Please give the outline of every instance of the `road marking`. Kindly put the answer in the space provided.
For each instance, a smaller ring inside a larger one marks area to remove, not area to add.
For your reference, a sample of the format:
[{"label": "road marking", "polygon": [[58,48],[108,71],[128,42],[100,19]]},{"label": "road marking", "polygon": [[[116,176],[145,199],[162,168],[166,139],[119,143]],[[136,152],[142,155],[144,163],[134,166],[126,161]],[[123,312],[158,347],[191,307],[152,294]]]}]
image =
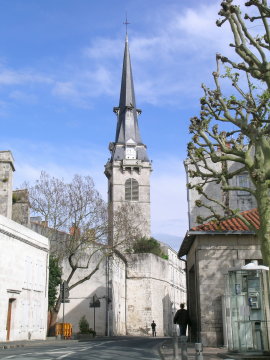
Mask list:
[{"label": "road marking", "polygon": [[[114,341],[103,341],[103,342],[91,344],[90,346],[87,346],[83,344],[79,344],[78,346],[66,347],[57,348],[40,351],[24,353],[13,355],[8,356],[1,359],[12,359],[16,358],[17,360],[22,357],[33,356],[45,355],[54,356],[60,355],[61,356],[45,359],[41,359],[44,360],[60,360],[65,358],[77,352],[81,352],[86,351],[92,348],[103,346],[105,344],[111,343]],[[26,359],[29,360],[31,359]]]},{"label": "road marking", "polygon": [[58,359],[62,359],[70,355],[76,353],[72,351],[73,352],[68,352],[67,354],[61,355],[62,356],[55,358]]}]

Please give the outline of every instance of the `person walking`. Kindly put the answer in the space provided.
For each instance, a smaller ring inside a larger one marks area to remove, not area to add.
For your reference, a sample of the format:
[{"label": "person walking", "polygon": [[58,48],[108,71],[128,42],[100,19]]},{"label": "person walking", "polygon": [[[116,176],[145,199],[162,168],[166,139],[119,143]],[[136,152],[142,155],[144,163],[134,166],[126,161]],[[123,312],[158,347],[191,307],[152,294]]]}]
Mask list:
[{"label": "person walking", "polygon": [[156,336],[156,324],[153,319],[153,322],[151,324],[152,331],[152,335],[153,337]]},{"label": "person walking", "polygon": [[188,312],[184,307],[186,306],[183,304],[184,303],[180,304],[180,308],[176,313],[173,320],[174,324],[178,324],[180,329],[180,336],[186,336],[186,333],[187,325],[190,325],[190,321]]}]

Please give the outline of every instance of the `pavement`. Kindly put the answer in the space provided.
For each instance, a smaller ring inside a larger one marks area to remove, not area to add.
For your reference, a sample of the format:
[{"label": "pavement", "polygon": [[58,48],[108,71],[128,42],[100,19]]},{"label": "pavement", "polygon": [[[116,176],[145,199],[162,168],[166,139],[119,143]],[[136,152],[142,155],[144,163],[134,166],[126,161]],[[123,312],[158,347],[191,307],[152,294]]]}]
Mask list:
[{"label": "pavement", "polygon": [[[210,347],[203,347],[203,360],[219,360],[223,359],[240,360],[270,360],[270,356],[259,356],[248,354],[249,355],[232,354],[228,354],[227,349],[223,347],[218,348]],[[5,349],[35,346],[35,347],[47,345],[56,345],[60,346],[66,343],[78,343],[80,340],[63,340],[52,337],[45,340],[32,340],[18,341],[0,342],[0,349]],[[181,360],[181,350],[180,339],[178,339],[178,357],[175,356],[175,345],[174,338],[164,338],[164,340],[161,344],[159,348],[159,353],[162,360]],[[196,360],[195,343],[187,343],[187,352],[188,360]],[[96,337],[101,341],[103,337]],[[108,340],[108,337],[104,337],[104,340]]]},{"label": "pavement", "polygon": [[[228,353],[227,348],[223,347],[203,347],[203,358],[198,358],[201,360],[219,360],[223,359],[230,360],[270,360],[270,355],[268,354],[265,355],[252,353],[241,354],[237,353]],[[178,357],[175,356],[175,344],[173,338],[167,338],[162,344],[159,350],[162,360],[181,360],[181,350],[180,339],[178,339]],[[194,343],[187,343],[187,354],[188,360],[196,360],[196,356],[195,345]]]},{"label": "pavement", "polygon": [[[165,340],[160,348],[160,354],[163,360],[170,360],[181,359],[181,353],[180,340],[178,340],[178,350],[179,358],[175,357],[175,347],[174,340],[173,338],[169,338]],[[226,358],[230,358],[228,357],[227,356],[227,349],[225,348],[220,348],[204,347],[203,350],[203,360],[221,360],[221,357]],[[193,343],[188,343],[187,346],[187,352],[188,360],[195,360],[196,351],[195,350],[195,344]]]},{"label": "pavement", "polygon": [[[36,347],[45,345],[60,345],[66,343],[77,343],[79,340],[61,340],[54,338],[48,338],[45,340],[32,340],[18,341],[0,342],[0,349],[4,349],[34,346]],[[174,353],[174,344],[172,338],[165,338],[161,345],[159,349],[159,353],[162,359],[163,360],[175,360]],[[222,360],[216,353],[224,353],[227,351],[222,348],[210,348],[208,347],[203,349],[203,360]],[[188,342],[188,360],[195,360],[195,345]],[[179,353],[181,355],[180,341],[179,343]],[[108,337],[103,338],[108,340]],[[179,354],[179,359],[182,357]],[[97,338],[100,339],[100,337]]]}]

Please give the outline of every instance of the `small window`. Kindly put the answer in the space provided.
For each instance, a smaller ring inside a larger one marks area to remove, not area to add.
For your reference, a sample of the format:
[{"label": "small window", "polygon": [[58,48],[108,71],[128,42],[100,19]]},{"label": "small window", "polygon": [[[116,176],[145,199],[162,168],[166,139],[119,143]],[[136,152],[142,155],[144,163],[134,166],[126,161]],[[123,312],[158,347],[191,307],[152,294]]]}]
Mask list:
[{"label": "small window", "polygon": [[125,184],[125,200],[128,201],[138,201],[139,199],[139,185],[136,179],[131,178],[127,180]]},{"label": "small window", "polygon": [[[250,183],[249,179],[248,174],[242,174],[237,176],[237,186],[246,188],[250,188]],[[250,195],[250,193],[245,191],[239,190],[237,191],[238,195],[242,196],[246,196]]]}]

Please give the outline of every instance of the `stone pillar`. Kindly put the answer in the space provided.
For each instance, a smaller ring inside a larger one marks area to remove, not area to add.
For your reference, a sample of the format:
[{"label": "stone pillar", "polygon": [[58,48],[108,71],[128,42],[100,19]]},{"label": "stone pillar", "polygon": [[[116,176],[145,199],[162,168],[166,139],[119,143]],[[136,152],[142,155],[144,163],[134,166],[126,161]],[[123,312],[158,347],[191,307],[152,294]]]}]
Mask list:
[{"label": "stone pillar", "polygon": [[13,171],[15,171],[14,164],[14,160],[11,151],[0,151],[0,214],[8,218],[12,219],[12,185]]}]

